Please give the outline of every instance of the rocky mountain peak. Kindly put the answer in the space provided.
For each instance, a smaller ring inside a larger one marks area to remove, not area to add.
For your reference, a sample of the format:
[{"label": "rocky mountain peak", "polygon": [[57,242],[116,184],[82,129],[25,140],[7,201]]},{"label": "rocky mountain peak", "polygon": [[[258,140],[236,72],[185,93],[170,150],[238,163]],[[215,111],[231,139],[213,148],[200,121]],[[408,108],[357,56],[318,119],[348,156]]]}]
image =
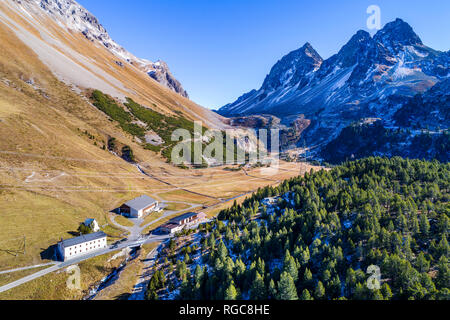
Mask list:
[{"label": "rocky mountain peak", "polygon": [[[75,32],[82,33],[88,40],[103,46],[120,59],[138,68],[163,85],[185,97],[189,97],[187,93],[183,88],[181,84],[171,73],[167,64],[161,61],[155,62],[139,58],[134,55],[121,46],[112,39],[106,30],[100,23],[98,19],[86,9],[74,0],[13,0],[24,9],[38,14],[46,13],[50,18],[61,26]],[[120,65],[124,65],[121,61]]]},{"label": "rocky mountain peak", "polygon": [[410,25],[398,17],[396,20],[386,24],[384,28],[377,32],[375,36],[374,35],[374,40],[381,43],[386,47],[392,51],[397,52],[405,46],[423,45],[422,41]]},{"label": "rocky mountain peak", "polygon": [[166,62],[162,61],[163,60],[159,60],[151,65],[153,69],[146,71],[150,77],[167,87],[177,92],[184,97],[189,98],[188,93],[183,88],[180,82],[172,75]]},{"label": "rocky mountain peak", "polygon": [[363,30],[359,30],[342,48],[337,55],[340,67],[349,67],[361,60],[360,57],[366,55],[368,51],[372,50],[374,47],[374,41],[368,32]]},{"label": "rocky mountain peak", "polygon": [[323,61],[322,57],[315,50],[310,43],[307,43],[300,48],[289,53],[276,63],[266,78],[262,87],[266,90],[274,90],[282,86],[285,86],[298,81],[305,77],[308,73],[316,71],[321,65]]}]

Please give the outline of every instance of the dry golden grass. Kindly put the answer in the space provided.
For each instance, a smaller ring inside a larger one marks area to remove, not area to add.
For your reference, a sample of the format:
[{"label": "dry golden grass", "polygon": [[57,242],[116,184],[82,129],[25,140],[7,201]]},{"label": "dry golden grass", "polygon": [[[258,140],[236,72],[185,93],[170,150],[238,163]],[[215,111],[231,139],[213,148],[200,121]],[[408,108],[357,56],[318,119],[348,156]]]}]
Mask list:
[{"label": "dry golden grass", "polygon": [[120,215],[116,215],[115,217],[115,221],[119,224],[126,227],[131,227],[135,224],[128,219]]},{"label": "dry golden grass", "polygon": [[173,203],[168,203],[168,205],[163,209],[166,211],[177,211],[189,208],[189,205],[181,203],[177,203],[171,202]]},{"label": "dry golden grass", "polygon": [[197,204],[205,204],[217,202],[218,201],[213,198],[209,197],[198,194],[194,194],[184,190],[180,189],[176,190],[158,194],[159,197],[165,200],[172,201],[182,201]]},{"label": "dry golden grass", "polygon": [[42,266],[44,267],[40,267],[32,269],[25,270],[14,272],[4,274],[0,274],[0,286],[2,286],[20,279],[45,269],[49,267],[50,266]]},{"label": "dry golden grass", "polygon": [[[95,218],[109,235],[118,236],[124,232],[109,224],[107,213],[124,202],[143,194],[170,201],[182,201],[204,205],[213,205],[224,199],[276,182],[260,176],[251,170],[252,176],[247,176],[242,172],[231,172],[218,168],[195,170],[182,170],[167,163],[153,152],[145,150],[104,115],[68,86],[57,79],[32,50],[23,44],[12,31],[0,22],[0,240],[0,270],[41,263],[48,261],[40,255],[62,237],[69,238],[85,218]],[[156,105],[156,109],[165,113],[181,112],[191,119],[201,119],[195,115],[212,115],[199,106],[161,86],[131,66],[120,68],[114,64],[115,57],[102,48],[95,48],[81,36],[67,33],[49,21],[48,27],[63,42],[74,50],[92,59],[96,65],[110,74],[119,73],[121,80],[134,90],[129,95],[136,101],[148,106]],[[109,136],[132,148],[136,158],[148,172],[160,180],[144,176],[132,165],[102,149]],[[28,291],[7,296],[37,298],[45,294],[37,285],[46,286],[61,275],[51,274],[31,285],[37,292]],[[298,174],[293,165],[285,164],[287,169],[276,180]],[[8,12],[18,23],[25,24],[21,19]],[[22,248],[24,234],[26,238],[26,254]],[[90,140],[85,131],[96,138]],[[56,298],[56,290],[48,296]],[[4,11],[4,3],[0,3],[0,10]],[[25,82],[32,79],[34,85]]]},{"label": "dry golden grass", "polygon": [[131,294],[139,276],[143,273],[145,265],[144,266],[144,261],[149,253],[159,245],[159,243],[151,243],[145,245],[141,247],[141,251],[139,257],[128,263],[122,271],[118,280],[108,287],[102,290],[93,300],[126,300]]},{"label": "dry golden grass", "polygon": [[69,276],[65,269],[57,272],[51,273],[5,292],[0,293],[0,300],[76,300],[80,299],[88,293],[89,288],[96,284],[103,278],[110,273],[122,263],[122,259],[118,258],[110,262],[107,261],[113,256],[113,252],[111,254],[95,257],[88,260],[84,261],[78,265],[81,272],[81,290],[71,290],[67,288],[66,282]]}]

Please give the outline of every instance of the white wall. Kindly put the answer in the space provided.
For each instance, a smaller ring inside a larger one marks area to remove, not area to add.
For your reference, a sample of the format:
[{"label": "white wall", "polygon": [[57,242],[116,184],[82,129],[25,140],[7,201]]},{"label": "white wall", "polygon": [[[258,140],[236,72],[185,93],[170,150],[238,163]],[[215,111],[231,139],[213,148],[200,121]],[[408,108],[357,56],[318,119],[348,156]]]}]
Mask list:
[{"label": "white wall", "polygon": [[136,218],[140,218],[145,214],[151,212],[153,212],[158,206],[158,202],[155,202],[155,206],[151,209],[147,210],[144,214],[144,210],[140,210],[138,211],[132,208],[130,208],[130,216]]},{"label": "white wall", "polygon": [[138,218],[142,216],[142,211],[138,211],[132,208],[130,208],[130,215],[131,217]]},{"label": "white wall", "polygon": [[64,258],[64,260],[69,260],[77,257],[82,256],[87,254],[107,247],[107,244],[106,237],[90,241],[76,245],[77,246],[65,247],[63,249],[61,244],[58,246],[60,250],[61,254]]}]

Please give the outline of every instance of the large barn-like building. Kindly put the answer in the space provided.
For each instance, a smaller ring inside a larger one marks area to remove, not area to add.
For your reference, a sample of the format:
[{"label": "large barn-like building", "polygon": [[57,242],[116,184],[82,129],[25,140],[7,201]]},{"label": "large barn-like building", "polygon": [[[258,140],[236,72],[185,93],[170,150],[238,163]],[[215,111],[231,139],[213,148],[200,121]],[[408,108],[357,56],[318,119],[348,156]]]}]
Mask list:
[{"label": "large barn-like building", "polygon": [[146,195],[143,195],[139,197],[129,201],[122,205],[119,209],[121,214],[129,217],[136,218],[140,218],[147,214],[156,210],[158,206],[158,201]]}]

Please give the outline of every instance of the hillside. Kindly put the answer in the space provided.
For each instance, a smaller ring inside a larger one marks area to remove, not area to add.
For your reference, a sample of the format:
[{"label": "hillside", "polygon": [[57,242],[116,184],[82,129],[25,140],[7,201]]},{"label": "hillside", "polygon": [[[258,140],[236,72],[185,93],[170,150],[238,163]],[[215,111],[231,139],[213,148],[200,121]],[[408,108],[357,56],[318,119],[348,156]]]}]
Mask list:
[{"label": "hillside", "polygon": [[391,157],[396,156],[413,159],[435,159],[444,163],[448,162],[450,158],[450,134],[448,131],[432,130],[426,130],[394,128],[386,128],[380,120],[370,123],[355,123],[343,129],[337,138],[328,143],[321,151],[320,155],[327,163],[337,164],[348,160],[359,159],[374,155],[382,155]]},{"label": "hillside", "polygon": [[[190,124],[195,120],[201,120],[206,128],[224,128],[222,117],[197,105],[179,94],[155,81],[139,68],[125,62],[118,64],[119,58],[106,48],[88,40],[83,34],[64,27],[45,13],[23,11],[18,1],[0,1],[0,213],[0,270],[48,262],[50,248],[63,238],[76,236],[79,224],[87,218],[96,218],[101,227],[113,240],[124,236],[124,230],[114,227],[111,222],[109,212],[122,203],[145,193],[159,200],[193,202],[197,207],[221,205],[227,200],[266,185],[276,183],[278,178],[268,179],[257,172],[247,174],[240,170],[233,172],[217,168],[196,170],[176,168],[155,150],[150,150],[139,138],[143,128],[149,127],[132,114],[130,109],[152,115],[158,123],[153,128],[162,135],[174,126]],[[126,120],[104,112],[94,105],[92,92],[102,92],[119,105]],[[283,164],[285,168],[280,177],[292,177],[300,172],[295,165]],[[22,1],[23,4],[33,5],[37,1]],[[131,106],[126,110],[125,103]]]},{"label": "hillside", "polygon": [[[449,164],[394,158],[369,158],[361,161],[348,162],[329,171],[323,170],[285,181],[277,187],[267,187],[259,190],[240,205],[236,204],[220,212],[217,221],[198,229],[201,236],[181,235],[166,247],[161,258],[161,267],[150,282],[148,299],[169,299],[232,300],[237,299],[264,300],[268,299],[287,300],[323,300],[340,299],[363,300],[420,300],[439,299],[446,300],[450,297],[448,260],[450,251],[448,243],[449,212]],[[376,275],[370,265],[380,268],[379,288],[367,286]],[[274,198],[271,204],[268,197]]]},{"label": "hillside", "polygon": [[[85,9],[72,0],[52,0],[48,1],[32,0],[17,1],[13,0],[8,0],[0,2],[0,25],[6,32],[14,34],[17,39],[9,44],[24,43],[57,78],[79,92],[89,89],[98,89],[111,96],[125,101],[125,97],[129,97],[145,106],[160,112],[174,115],[180,113],[186,118],[193,120],[201,120],[207,128],[224,128],[221,117],[185,98],[184,90],[176,79],[172,79],[165,63],[161,62],[153,63],[144,59],[137,58],[112,40],[106,31],[96,18]],[[27,74],[29,80],[33,80],[34,74]]]}]

